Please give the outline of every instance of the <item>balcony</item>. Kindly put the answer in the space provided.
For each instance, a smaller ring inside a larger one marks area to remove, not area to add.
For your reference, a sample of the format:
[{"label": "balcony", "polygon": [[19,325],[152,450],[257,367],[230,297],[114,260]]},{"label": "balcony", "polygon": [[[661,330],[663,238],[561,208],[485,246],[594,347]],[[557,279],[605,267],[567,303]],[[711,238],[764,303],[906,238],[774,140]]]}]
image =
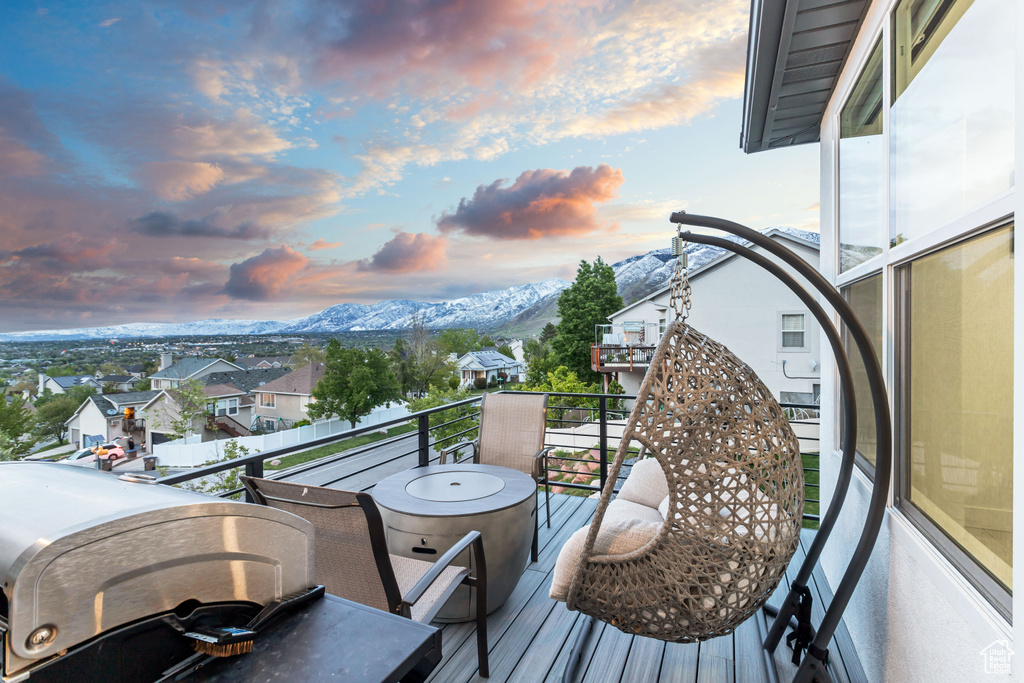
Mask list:
[{"label": "balcony", "polygon": [[[607,480],[610,462],[619,444],[627,415],[622,411],[623,396],[552,394],[549,399],[547,444],[559,449],[549,471],[561,492],[551,494],[551,527],[540,524],[539,559],[529,565],[507,602],[487,617],[491,678],[478,678],[474,624],[434,624],[441,629],[443,657],[428,681],[559,681],[585,618],[547,596],[558,551],[573,532],[589,522],[598,503],[594,496]],[[697,644],[675,644],[630,635],[597,621],[582,656],[574,681],[704,681],[755,682],[793,679],[796,669],[784,641],[769,662],[761,648],[769,623],[760,611],[731,634]],[[384,477],[406,469],[438,463],[440,450],[474,437],[479,415],[479,397],[368,428],[360,428],[309,443],[265,452],[161,479],[164,484],[178,483],[233,469],[244,469],[250,476],[264,476],[264,461],[285,458],[296,451],[412,422],[417,430],[269,474],[274,478],[354,491],[368,491]],[[818,527],[818,479],[816,437],[801,434],[807,490],[804,524],[800,546],[785,579],[768,602],[778,608]],[[841,623],[830,648],[833,681],[866,681],[850,634]],[[808,585],[814,595],[814,621],[818,624],[831,600],[831,591],[819,568]],[[806,418],[813,406],[786,406],[791,414]],[[240,497],[244,491],[235,488],[219,495]]]},{"label": "balcony", "polygon": [[637,370],[644,371],[649,365],[662,332],[657,324],[638,322],[627,322],[622,324],[596,326],[594,343],[591,350],[591,366],[594,371],[605,373]]}]

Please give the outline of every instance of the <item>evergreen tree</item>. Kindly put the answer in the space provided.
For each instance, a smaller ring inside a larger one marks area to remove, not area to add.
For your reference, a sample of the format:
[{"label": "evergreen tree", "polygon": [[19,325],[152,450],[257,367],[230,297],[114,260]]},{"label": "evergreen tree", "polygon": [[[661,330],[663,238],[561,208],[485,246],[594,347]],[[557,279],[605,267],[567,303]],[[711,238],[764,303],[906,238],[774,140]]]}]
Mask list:
[{"label": "evergreen tree", "polygon": [[32,438],[24,438],[31,430],[33,423],[33,418],[24,400],[19,396],[14,396],[9,403],[0,392],[0,435],[6,438],[6,445],[0,448],[0,460],[25,456],[36,441]]},{"label": "evergreen tree", "polygon": [[584,261],[580,263],[574,283],[562,292],[558,301],[559,323],[552,347],[558,365],[564,366],[577,375],[583,382],[597,382],[601,375],[591,369],[591,347],[595,340],[596,325],[608,324],[608,316],[625,306],[618,292],[613,269],[598,257],[592,265]]},{"label": "evergreen tree", "polygon": [[337,339],[331,339],[326,350],[325,374],[312,392],[315,401],[309,405],[308,413],[311,419],[336,415],[349,421],[353,428],[361,417],[370,414],[375,408],[398,398],[399,392],[398,380],[390,369],[387,356],[378,349],[343,349]]},{"label": "evergreen tree", "polygon": [[557,328],[550,320],[543,328],[538,341],[542,344],[547,344],[552,340],[553,340],[557,333]]},{"label": "evergreen tree", "polygon": [[61,445],[66,434],[66,421],[71,418],[82,403],[69,396],[59,394],[41,406],[37,405],[36,418],[37,432],[40,436],[55,438]]}]

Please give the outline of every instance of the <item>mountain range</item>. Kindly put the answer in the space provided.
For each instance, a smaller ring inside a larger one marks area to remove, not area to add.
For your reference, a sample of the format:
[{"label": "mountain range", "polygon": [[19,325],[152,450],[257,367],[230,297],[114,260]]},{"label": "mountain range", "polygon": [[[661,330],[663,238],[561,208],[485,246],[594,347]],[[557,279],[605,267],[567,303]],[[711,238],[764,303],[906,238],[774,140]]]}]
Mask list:
[{"label": "mountain range", "polygon": [[[133,323],[113,326],[18,332],[0,334],[0,341],[28,341],[137,338],[144,337],[331,333],[350,331],[399,330],[411,328],[414,316],[421,316],[425,327],[436,329],[463,327],[520,334],[536,333],[547,322],[557,319],[557,301],[560,293],[572,283],[559,279],[549,279],[541,282],[478,293],[448,301],[434,303],[408,300],[392,300],[369,305],[349,303],[338,304],[306,317],[285,321],[215,319],[181,323]],[[675,262],[670,249],[657,249],[612,264],[620,294],[627,303],[637,300],[666,285],[671,277]],[[696,268],[720,256],[722,249],[690,243],[687,247],[690,269]],[[816,243],[819,234],[788,228],[781,228],[786,232]]]}]

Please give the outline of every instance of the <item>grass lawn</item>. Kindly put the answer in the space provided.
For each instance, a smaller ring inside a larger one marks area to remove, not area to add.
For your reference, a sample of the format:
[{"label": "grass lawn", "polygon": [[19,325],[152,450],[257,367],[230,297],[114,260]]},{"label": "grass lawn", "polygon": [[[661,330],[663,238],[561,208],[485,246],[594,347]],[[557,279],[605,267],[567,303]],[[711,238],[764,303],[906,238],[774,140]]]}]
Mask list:
[{"label": "grass lawn", "polygon": [[280,461],[279,465],[271,465],[269,460],[264,462],[264,471],[271,471],[283,469],[376,442],[414,431],[418,428],[414,423],[410,423],[389,428],[386,434],[375,432],[354,437],[334,443],[274,459]]},{"label": "grass lawn", "polygon": [[[802,453],[803,466],[805,470],[805,497],[808,499],[820,500],[820,490],[819,486],[820,478],[820,472],[816,471],[807,471],[808,467],[818,471],[820,459],[818,453]],[[816,502],[806,502],[804,509],[805,514],[820,515],[820,505]],[[819,522],[805,519],[803,522],[803,528],[816,529],[819,527]]]}]

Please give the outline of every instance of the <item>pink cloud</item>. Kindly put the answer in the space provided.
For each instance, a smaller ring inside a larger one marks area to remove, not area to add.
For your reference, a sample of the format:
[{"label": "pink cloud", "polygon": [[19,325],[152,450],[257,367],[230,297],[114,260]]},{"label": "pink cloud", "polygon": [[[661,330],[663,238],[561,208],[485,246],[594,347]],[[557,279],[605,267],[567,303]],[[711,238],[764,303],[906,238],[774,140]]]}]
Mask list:
[{"label": "pink cloud", "polygon": [[594,204],[611,200],[624,180],[621,170],[602,164],[595,168],[580,166],[570,172],[547,169],[523,172],[510,187],[504,187],[505,181],[499,180],[487,186],[479,186],[471,199],[463,198],[453,213],[444,212],[436,223],[443,233],[461,231],[467,234],[502,240],[526,240],[557,236],[589,234],[603,228],[597,217]]},{"label": "pink cloud", "polygon": [[225,177],[224,170],[216,164],[182,161],[166,161],[164,162],[148,162],[141,167],[140,174],[146,187],[164,200],[177,202],[187,200],[210,191]]},{"label": "pink cloud", "polygon": [[314,251],[319,250],[334,248],[342,245],[344,242],[334,242],[330,243],[321,238],[317,240],[309,246],[309,249]]},{"label": "pink cloud", "polygon": [[413,234],[398,231],[394,238],[385,243],[371,258],[358,261],[359,270],[381,271],[391,273],[406,273],[429,270],[437,270],[447,266],[446,252],[448,241],[444,238],[423,233]]},{"label": "pink cloud", "polygon": [[267,249],[260,254],[230,267],[229,279],[221,292],[233,298],[260,301],[272,299],[279,295],[291,279],[308,264],[309,259],[287,246],[283,246]]}]

